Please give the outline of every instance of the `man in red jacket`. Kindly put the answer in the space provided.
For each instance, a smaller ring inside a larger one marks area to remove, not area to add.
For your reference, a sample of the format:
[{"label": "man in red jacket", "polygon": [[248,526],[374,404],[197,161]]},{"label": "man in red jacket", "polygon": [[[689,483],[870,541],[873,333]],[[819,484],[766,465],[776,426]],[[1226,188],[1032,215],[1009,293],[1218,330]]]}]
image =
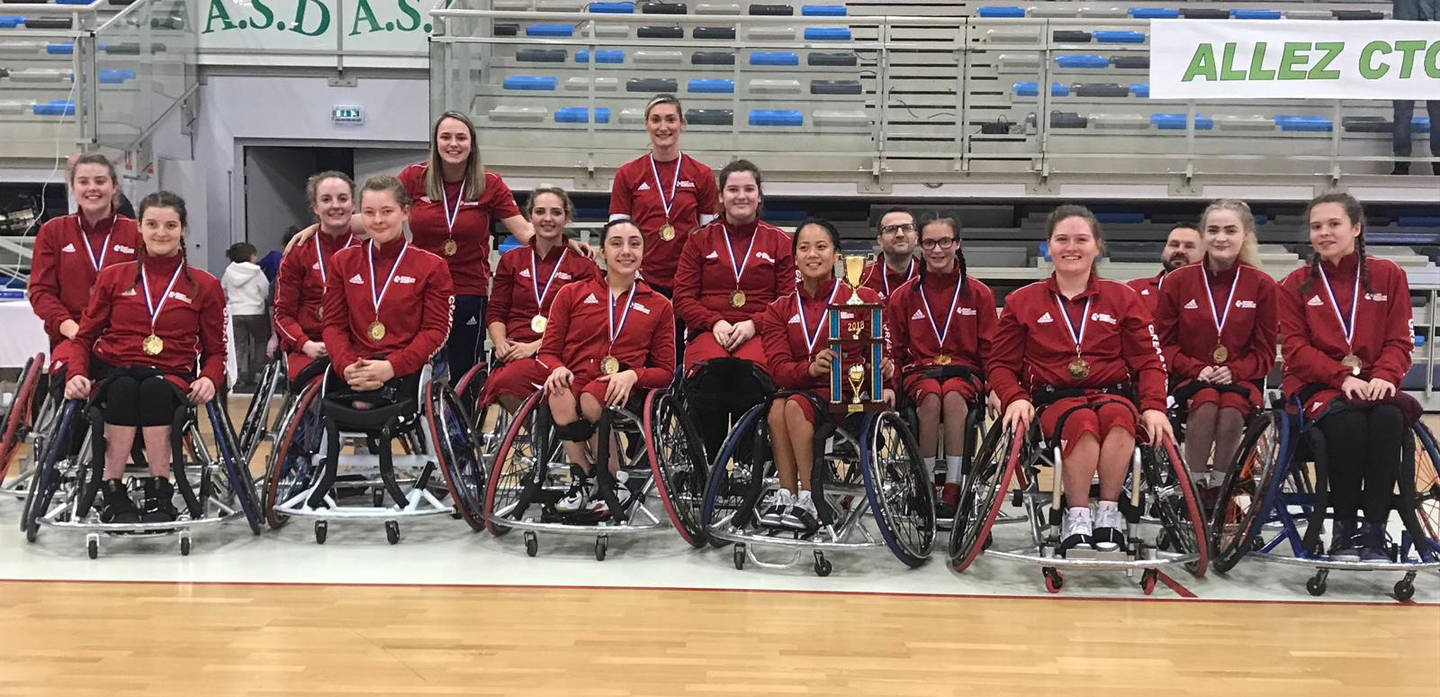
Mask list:
[{"label": "man in red jacket", "polygon": [[1162,255],[1162,271],[1154,277],[1146,277],[1132,280],[1126,283],[1139,293],[1145,305],[1153,316],[1158,300],[1157,292],[1166,274],[1183,266],[1201,261],[1205,255],[1201,243],[1199,230],[1186,223],[1176,223],[1170,231]]}]

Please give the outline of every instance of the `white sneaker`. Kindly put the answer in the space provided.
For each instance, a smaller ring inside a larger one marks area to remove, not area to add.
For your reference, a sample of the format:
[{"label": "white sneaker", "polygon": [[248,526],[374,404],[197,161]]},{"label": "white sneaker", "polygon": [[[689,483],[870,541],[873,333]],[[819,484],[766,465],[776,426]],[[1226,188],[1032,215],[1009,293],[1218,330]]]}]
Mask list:
[{"label": "white sneaker", "polygon": [[1057,554],[1062,557],[1071,549],[1081,546],[1089,547],[1092,543],[1093,523],[1090,508],[1084,507],[1067,508],[1064,518],[1064,527],[1061,542],[1057,550]]},{"label": "white sneaker", "polygon": [[759,519],[760,525],[767,527],[782,527],[784,514],[795,504],[795,496],[787,489],[781,488],[772,496],[770,504],[764,511]]},{"label": "white sneaker", "polygon": [[1123,529],[1125,524],[1124,518],[1117,506],[1107,506],[1103,501],[1097,508],[1093,534],[1093,543],[1096,549],[1102,551],[1113,551],[1119,549],[1124,541]]},{"label": "white sneaker", "polygon": [[581,475],[572,477],[571,484],[565,495],[555,505],[555,511],[565,513],[571,513],[581,510],[589,499],[588,495],[590,486],[589,478]]},{"label": "white sneaker", "polygon": [[800,531],[813,531],[819,529],[818,516],[810,490],[800,490],[795,499],[794,505],[781,514],[781,522],[784,527]]},{"label": "white sneaker", "polygon": [[[617,503],[622,511],[626,509],[632,497],[631,493],[626,483],[628,479],[628,474],[622,470],[612,475],[614,479],[614,493]],[[593,513],[600,514],[608,512],[609,508],[604,498],[595,491],[590,504],[590,509]]]}]

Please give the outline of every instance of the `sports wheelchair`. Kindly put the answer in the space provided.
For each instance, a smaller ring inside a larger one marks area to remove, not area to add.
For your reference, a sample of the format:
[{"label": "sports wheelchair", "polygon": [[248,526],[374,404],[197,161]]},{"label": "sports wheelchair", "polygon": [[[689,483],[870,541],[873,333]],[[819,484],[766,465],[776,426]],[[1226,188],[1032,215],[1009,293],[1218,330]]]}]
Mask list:
[{"label": "sports wheelchair", "polygon": [[[434,515],[450,515],[461,518],[475,531],[483,525],[479,513],[485,479],[468,413],[445,381],[430,379],[428,367],[423,370],[415,394],[399,394],[388,388],[380,394],[352,394],[342,384],[325,394],[327,382],[340,380],[332,372],[305,385],[281,418],[280,436],[267,464],[264,510],[270,527],[280,529],[293,517],[312,518],[315,543],[325,544],[330,520],[383,520],[388,543],[400,542],[400,519]],[[369,402],[369,408],[356,408],[354,401]],[[393,453],[396,439],[404,453]]]},{"label": "sports wheelchair", "polygon": [[[0,419],[0,463],[0,495],[8,495],[23,501],[26,497],[29,484],[33,478],[39,453],[44,449],[43,435],[51,431],[62,400],[60,390],[47,388],[45,353],[41,353],[27,360],[20,373],[10,401]],[[20,464],[14,477],[5,480],[11,464],[18,460]],[[28,440],[31,446],[27,456],[21,458],[21,446]]]},{"label": "sports wheelchair", "polygon": [[[942,384],[951,379],[978,379],[983,385],[984,373],[965,366],[948,365],[927,367],[904,371],[900,382],[902,389],[897,392],[897,409],[902,415],[912,434],[919,438],[919,424],[918,405],[912,401],[903,386],[915,379],[934,379]],[[983,435],[986,393],[980,390],[974,399],[969,402],[964,426],[965,444],[961,467],[961,483],[971,470],[979,442]],[[943,460],[937,459],[934,471],[930,472],[931,480],[937,494],[936,502],[938,514],[940,506],[939,492],[948,481],[948,470]],[[948,531],[954,517],[938,515],[936,522],[938,531]],[[944,435],[943,426],[937,435],[943,445]]]},{"label": "sports wheelchair", "polygon": [[1209,533],[1216,571],[1228,572],[1244,557],[1316,569],[1305,588],[1313,597],[1325,594],[1330,571],[1403,571],[1403,577],[1392,586],[1395,598],[1407,601],[1414,593],[1413,582],[1420,570],[1440,568],[1440,445],[1422,420],[1409,425],[1409,437],[1403,440],[1396,491],[1390,508],[1398,515],[1400,526],[1386,526],[1388,560],[1381,562],[1337,560],[1327,557],[1322,537],[1328,512],[1328,470],[1324,434],[1304,417],[1298,401],[1288,403],[1277,397],[1270,408],[1251,417],[1223,487]]},{"label": "sports wheelchair", "polygon": [[[748,562],[764,568],[784,568],[798,564],[805,553],[811,552],[815,574],[828,577],[834,567],[825,553],[886,547],[907,567],[920,567],[929,557],[935,536],[934,493],[910,429],[897,411],[867,411],[847,416],[838,424],[821,416],[816,424],[812,492],[820,526],[814,533],[762,527],[760,521],[761,510],[780,485],[771,454],[768,414],[772,401],[767,399],[744,413],[714,458],[701,512],[702,523],[714,547],[734,542],[733,563],[741,571]],[[789,549],[790,559],[776,563],[761,559],[754,552],[754,547]],[[810,401],[815,414],[825,414],[830,407],[812,393],[783,391],[775,395],[776,400],[799,394]]]},{"label": "sports wheelchair", "polygon": [[[239,459],[240,452],[231,422],[217,399],[207,402],[204,408],[215,441],[213,454],[203,437],[197,407],[191,406],[182,391],[175,387],[181,406],[176,411],[170,432],[175,489],[183,504],[178,518],[170,522],[101,523],[96,499],[101,487],[105,449],[102,399],[64,400],[53,428],[37,441],[45,444],[27,491],[21,522],[28,542],[34,542],[44,527],[85,532],[88,557],[93,559],[99,556],[101,535],[126,536],[178,535],[180,554],[189,555],[192,545],[192,530],[244,516],[252,534],[259,535],[262,523],[248,464]],[[133,457],[135,466],[144,469],[146,465],[138,438]],[[51,378],[55,385],[64,386],[64,373]],[[94,391],[103,396],[103,382]]]},{"label": "sports wheelchair", "polygon": [[[289,386],[285,353],[281,351],[267,363],[259,378],[237,435],[238,445],[244,462],[252,462],[260,444],[269,441],[273,448],[278,437],[281,424],[280,417],[288,411],[297,393]],[[282,396],[280,408],[276,411],[274,401],[276,396]]]},{"label": "sports wheelchair", "polygon": [[[1172,441],[1158,446],[1137,443],[1118,505],[1126,522],[1124,547],[1114,551],[1071,550],[1064,558],[1057,555],[1065,506],[1061,484],[1063,463],[1059,441],[1041,433],[1039,407],[1026,435],[1016,434],[996,420],[984,438],[962,490],[949,542],[948,554],[953,570],[963,572],[983,553],[1002,559],[1040,564],[1047,592],[1058,593],[1064,585],[1063,569],[1101,569],[1141,571],[1140,589],[1147,595],[1153,593],[1162,568],[1181,564],[1195,576],[1203,576],[1209,563],[1204,524],[1199,503],[1184,464]],[[1031,545],[1009,550],[991,550],[993,528],[1007,499],[1023,510],[1031,532]],[[1044,467],[1051,468],[1052,491],[1041,490],[1040,479]],[[1055,390],[1055,399],[1070,395],[1070,391]]]}]

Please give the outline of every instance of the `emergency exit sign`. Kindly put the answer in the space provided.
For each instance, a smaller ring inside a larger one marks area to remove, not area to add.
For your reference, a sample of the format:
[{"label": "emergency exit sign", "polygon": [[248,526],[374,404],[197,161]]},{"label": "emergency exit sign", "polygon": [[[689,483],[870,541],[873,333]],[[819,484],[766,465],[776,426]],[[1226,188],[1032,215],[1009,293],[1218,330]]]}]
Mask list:
[{"label": "emergency exit sign", "polygon": [[351,124],[360,124],[364,123],[364,118],[362,110],[360,106],[350,105],[337,105],[332,108],[332,121],[336,123]]}]

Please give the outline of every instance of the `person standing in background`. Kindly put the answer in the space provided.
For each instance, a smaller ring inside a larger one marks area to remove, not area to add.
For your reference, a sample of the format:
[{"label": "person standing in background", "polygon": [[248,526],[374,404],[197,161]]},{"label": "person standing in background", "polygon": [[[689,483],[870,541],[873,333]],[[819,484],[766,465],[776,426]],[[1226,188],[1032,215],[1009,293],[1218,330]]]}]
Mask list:
[{"label": "person standing in background", "polygon": [[221,278],[228,310],[234,325],[239,377],[235,386],[236,392],[253,384],[264,367],[270,333],[270,323],[266,308],[270,290],[270,282],[256,261],[257,249],[249,243],[242,242],[232,245],[226,252],[231,262]]},{"label": "person standing in background", "polygon": [[[1415,100],[1394,100],[1393,105],[1393,153],[1398,158],[1409,158],[1412,153],[1412,118],[1415,104]],[[1440,21],[1440,0],[1393,0],[1393,19],[1412,21]],[[1432,156],[1440,158],[1440,140],[1436,134],[1440,127],[1440,98],[1427,100],[1426,105],[1429,121],[1429,142]],[[1410,162],[1396,161],[1392,175],[1408,175],[1410,171]],[[1440,175],[1440,163],[1431,163],[1432,172]]]}]

